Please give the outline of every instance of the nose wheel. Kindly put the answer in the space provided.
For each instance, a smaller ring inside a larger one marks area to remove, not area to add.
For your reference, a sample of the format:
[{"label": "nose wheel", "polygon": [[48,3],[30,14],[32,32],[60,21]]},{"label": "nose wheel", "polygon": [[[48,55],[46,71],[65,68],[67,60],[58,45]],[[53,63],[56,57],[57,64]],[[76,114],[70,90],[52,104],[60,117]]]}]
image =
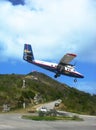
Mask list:
[{"label": "nose wheel", "polygon": [[77,81],[77,79],[74,79],[75,84]]}]

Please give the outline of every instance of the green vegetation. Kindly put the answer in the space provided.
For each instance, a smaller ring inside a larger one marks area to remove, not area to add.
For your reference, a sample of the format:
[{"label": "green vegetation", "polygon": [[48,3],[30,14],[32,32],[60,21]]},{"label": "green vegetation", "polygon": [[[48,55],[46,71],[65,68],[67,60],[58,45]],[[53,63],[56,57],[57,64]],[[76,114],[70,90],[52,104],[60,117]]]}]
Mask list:
[{"label": "green vegetation", "polygon": [[[2,111],[2,108],[3,104],[9,104],[11,108],[11,110],[14,110],[22,107],[23,102],[27,103],[26,104],[26,107],[30,106],[28,105],[34,106],[36,102],[34,102],[34,96],[37,94],[39,94],[39,98],[40,98],[38,102],[41,103],[47,102],[59,99],[63,100],[62,101],[62,103],[58,109],[61,110],[69,111],[74,112],[85,114],[96,115],[96,95],[91,95],[88,93],[86,93],[70,87],[65,84],[62,84],[49,77],[44,74],[36,72],[33,72],[27,75],[18,75],[14,74],[6,75],[0,75],[0,111]],[[22,88],[23,80],[23,78],[26,82],[26,87],[24,88]]]},{"label": "green vegetation", "polygon": [[61,116],[35,116],[23,115],[22,117],[23,119],[27,119],[31,120],[40,121],[44,120],[45,121],[49,121],[62,120],[70,120],[79,121],[83,121],[83,119],[78,117],[78,116],[69,117]]}]

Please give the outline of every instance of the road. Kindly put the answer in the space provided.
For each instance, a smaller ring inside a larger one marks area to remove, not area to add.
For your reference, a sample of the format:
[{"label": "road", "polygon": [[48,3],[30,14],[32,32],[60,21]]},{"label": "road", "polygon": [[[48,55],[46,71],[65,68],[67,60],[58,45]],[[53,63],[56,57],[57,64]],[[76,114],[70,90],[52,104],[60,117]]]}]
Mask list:
[{"label": "road", "polygon": [[22,115],[20,114],[0,114],[0,130],[96,130],[96,116],[84,116],[82,115],[80,116],[84,118],[84,121],[78,121],[80,122],[76,121],[40,121],[26,120],[21,118]]}]

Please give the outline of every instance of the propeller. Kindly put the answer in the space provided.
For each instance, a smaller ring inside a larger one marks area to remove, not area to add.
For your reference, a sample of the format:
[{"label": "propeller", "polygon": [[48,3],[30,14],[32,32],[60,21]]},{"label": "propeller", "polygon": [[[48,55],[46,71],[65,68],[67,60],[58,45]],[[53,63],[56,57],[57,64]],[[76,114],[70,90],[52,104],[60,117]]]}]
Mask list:
[{"label": "propeller", "polygon": [[75,61],[73,65],[75,67],[77,63],[77,61]]}]

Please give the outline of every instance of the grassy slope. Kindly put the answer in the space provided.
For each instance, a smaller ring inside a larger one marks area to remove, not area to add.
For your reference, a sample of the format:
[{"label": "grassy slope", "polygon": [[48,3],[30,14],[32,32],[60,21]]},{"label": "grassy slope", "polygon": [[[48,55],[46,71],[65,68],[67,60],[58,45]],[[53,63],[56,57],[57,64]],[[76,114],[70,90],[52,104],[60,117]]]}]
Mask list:
[{"label": "grassy slope", "polygon": [[[15,74],[9,75],[0,75],[0,106],[3,107],[1,106],[5,103],[11,104],[11,107],[14,108],[22,107],[22,103],[25,101],[27,104],[32,104],[32,100],[36,93],[40,93],[42,96],[44,100],[42,101],[50,101],[58,99],[62,99],[62,104],[60,107],[61,110],[65,110],[75,112],[95,115],[96,113],[96,95],[90,95],[90,94],[79,91],[77,89],[71,88],[68,86],[64,84],[62,84],[58,82],[43,74],[36,72],[34,72],[27,75],[13,75]],[[24,89],[22,89],[22,84],[24,78],[26,81],[26,88]],[[34,77],[36,78],[38,79],[34,79]]]}]

